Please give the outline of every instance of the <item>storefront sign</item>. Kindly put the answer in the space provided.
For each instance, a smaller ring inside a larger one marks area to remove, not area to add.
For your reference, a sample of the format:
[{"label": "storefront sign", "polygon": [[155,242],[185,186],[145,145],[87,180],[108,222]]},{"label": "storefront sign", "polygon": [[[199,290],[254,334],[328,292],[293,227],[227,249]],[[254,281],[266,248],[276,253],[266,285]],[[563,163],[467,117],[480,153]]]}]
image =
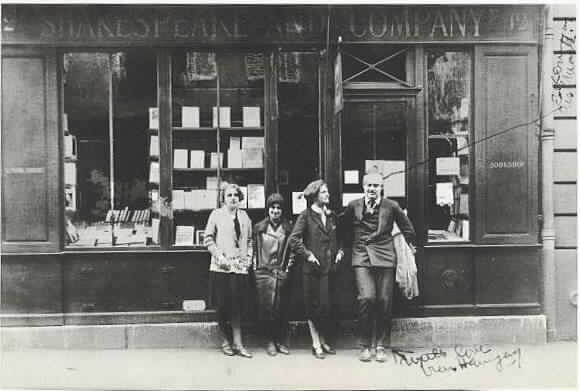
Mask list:
[{"label": "storefront sign", "polygon": [[376,41],[491,41],[536,41],[538,36],[540,6],[491,5],[487,6],[304,6],[267,6],[263,5],[247,6],[122,6],[100,5],[81,6],[47,5],[4,5],[2,9],[2,30],[3,42],[9,44],[62,44],[179,42],[212,43],[250,42],[254,43],[293,42],[326,42],[329,16],[334,27],[330,37],[334,43],[340,34],[345,42]]},{"label": "storefront sign", "polygon": [[319,8],[314,7],[304,10],[300,7],[251,7],[217,6],[211,7],[123,6],[35,6],[15,5],[3,7],[2,33],[4,42],[11,43],[76,43],[136,41],[209,42],[270,42],[320,41],[324,35]]},{"label": "storefront sign", "polygon": [[497,5],[499,6],[422,6],[400,7],[347,7],[338,9],[338,20],[336,24],[340,34],[345,42],[360,41],[455,41],[474,40],[478,41],[487,40],[537,40],[539,7],[528,6],[522,7]]}]

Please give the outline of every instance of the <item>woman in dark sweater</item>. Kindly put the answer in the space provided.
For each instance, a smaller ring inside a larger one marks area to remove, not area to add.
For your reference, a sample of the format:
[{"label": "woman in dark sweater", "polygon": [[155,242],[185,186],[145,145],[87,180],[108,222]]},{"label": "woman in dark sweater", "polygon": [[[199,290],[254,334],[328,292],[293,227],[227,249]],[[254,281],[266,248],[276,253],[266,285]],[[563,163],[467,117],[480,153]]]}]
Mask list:
[{"label": "woman in dark sweater", "polygon": [[338,220],[336,214],[328,209],[329,199],[328,185],[322,180],[317,180],[310,183],[304,191],[304,195],[308,201],[309,206],[299,216],[289,239],[290,246],[297,256],[304,261],[302,267],[305,311],[312,339],[312,353],[316,358],[321,359],[325,358],[325,354],[336,354],[335,350],[327,343],[326,338],[329,332],[330,324],[330,282],[332,271],[335,269],[333,265],[340,262],[344,254],[342,250],[338,248],[337,235],[337,228]]}]

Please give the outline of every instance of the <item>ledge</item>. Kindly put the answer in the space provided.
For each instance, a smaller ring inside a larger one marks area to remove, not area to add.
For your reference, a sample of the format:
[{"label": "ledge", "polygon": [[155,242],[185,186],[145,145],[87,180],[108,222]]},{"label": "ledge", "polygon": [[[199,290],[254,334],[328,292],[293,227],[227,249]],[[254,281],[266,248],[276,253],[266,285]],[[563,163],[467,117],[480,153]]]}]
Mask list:
[{"label": "ledge", "polygon": [[[149,348],[194,348],[219,346],[220,338],[216,321],[189,323],[136,324],[112,325],[87,325],[32,327],[0,327],[2,350],[40,349],[126,349]],[[510,344],[533,345],[546,343],[546,319],[544,315],[526,316],[442,317],[416,318],[399,318],[394,320],[391,336],[391,346],[396,347],[427,347],[482,344]],[[356,321],[341,321],[335,344],[339,349],[352,349],[358,347],[355,331]],[[308,347],[310,343],[307,323],[303,321],[290,322],[289,346],[294,347]],[[260,346],[264,343],[263,338],[256,333],[254,324],[245,324],[244,337],[248,346]]]}]

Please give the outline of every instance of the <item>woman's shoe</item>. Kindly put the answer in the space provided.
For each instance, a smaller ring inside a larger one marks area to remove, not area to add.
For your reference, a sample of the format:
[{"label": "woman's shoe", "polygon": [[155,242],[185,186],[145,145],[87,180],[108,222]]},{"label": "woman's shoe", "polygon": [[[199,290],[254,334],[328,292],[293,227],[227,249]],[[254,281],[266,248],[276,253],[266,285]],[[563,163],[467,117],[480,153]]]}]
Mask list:
[{"label": "woman's shoe", "polygon": [[252,355],[245,347],[241,346],[234,346],[233,349],[234,353],[242,357],[248,358],[252,358],[253,357]]},{"label": "woman's shoe", "polygon": [[277,351],[276,346],[274,343],[275,342],[269,342],[267,345],[266,350],[267,354],[271,356],[275,356],[277,355]]},{"label": "woman's shoe", "polygon": [[321,344],[321,347],[324,352],[331,355],[335,355],[336,354],[336,350],[331,347],[331,346],[326,343],[322,343],[324,344]]},{"label": "woman's shoe", "polygon": [[289,355],[290,353],[289,348],[286,346],[282,344],[277,344],[276,347],[278,352],[285,355]]},{"label": "woman's shoe", "polygon": [[321,347],[318,348],[312,347],[312,353],[315,358],[320,359],[325,359],[325,355]]},{"label": "woman's shoe", "polygon": [[230,356],[234,356],[235,354],[235,353],[230,344],[226,342],[224,342],[221,347],[221,349],[224,355]]}]

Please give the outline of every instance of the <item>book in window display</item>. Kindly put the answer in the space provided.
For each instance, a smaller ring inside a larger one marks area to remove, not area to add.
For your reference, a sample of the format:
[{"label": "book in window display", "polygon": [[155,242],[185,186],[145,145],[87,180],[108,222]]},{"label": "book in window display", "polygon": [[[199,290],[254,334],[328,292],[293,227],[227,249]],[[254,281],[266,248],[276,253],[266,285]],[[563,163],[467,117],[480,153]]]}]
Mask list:
[{"label": "book in window display", "polygon": [[175,241],[175,245],[180,246],[192,246],[194,243],[194,227],[190,226],[185,226],[177,225],[175,233],[176,236]]},{"label": "book in window display", "polygon": [[242,117],[243,127],[260,127],[261,125],[260,107],[256,107],[244,106],[242,109]]},{"label": "book in window display", "polygon": [[[210,155],[210,168],[218,168],[218,164],[221,167],[223,167],[223,159],[224,155],[223,152],[218,153],[216,152],[211,152]],[[218,161],[218,157],[219,159],[219,164]]]},{"label": "book in window display", "polygon": [[263,168],[263,148],[249,148],[242,150],[242,164],[243,168]]},{"label": "book in window display", "polygon": [[159,155],[159,137],[156,135],[151,135],[150,140],[150,150],[149,152],[150,156],[154,157],[158,157]]},{"label": "book in window display", "polygon": [[149,128],[151,129],[158,130],[159,128],[159,109],[155,107],[156,108],[149,108]]},{"label": "book in window display", "polygon": [[247,201],[248,208],[253,209],[261,209],[265,208],[265,192],[264,185],[260,184],[248,184],[247,189],[248,203]]},{"label": "book in window display", "polygon": [[[227,128],[231,127],[231,108],[223,106],[219,108],[219,127]],[[214,106],[212,109],[212,125],[214,128],[218,127],[218,112],[217,107]]]},{"label": "book in window display", "polygon": [[191,150],[189,151],[190,157],[190,168],[205,168],[205,151],[201,150]]},{"label": "book in window display", "polygon": [[183,169],[188,168],[188,150],[184,149],[175,149],[174,152],[174,168],[179,169]]},{"label": "book in window display", "polygon": [[200,128],[200,108],[192,106],[182,106],[182,127],[187,128]]},{"label": "book in window display", "polygon": [[227,155],[228,159],[228,163],[227,164],[228,168],[241,168],[243,167],[242,162],[242,150],[238,148],[230,148]]},{"label": "book in window display", "polygon": [[149,182],[155,184],[159,184],[160,180],[160,172],[159,163],[157,162],[152,162],[150,163]]}]

